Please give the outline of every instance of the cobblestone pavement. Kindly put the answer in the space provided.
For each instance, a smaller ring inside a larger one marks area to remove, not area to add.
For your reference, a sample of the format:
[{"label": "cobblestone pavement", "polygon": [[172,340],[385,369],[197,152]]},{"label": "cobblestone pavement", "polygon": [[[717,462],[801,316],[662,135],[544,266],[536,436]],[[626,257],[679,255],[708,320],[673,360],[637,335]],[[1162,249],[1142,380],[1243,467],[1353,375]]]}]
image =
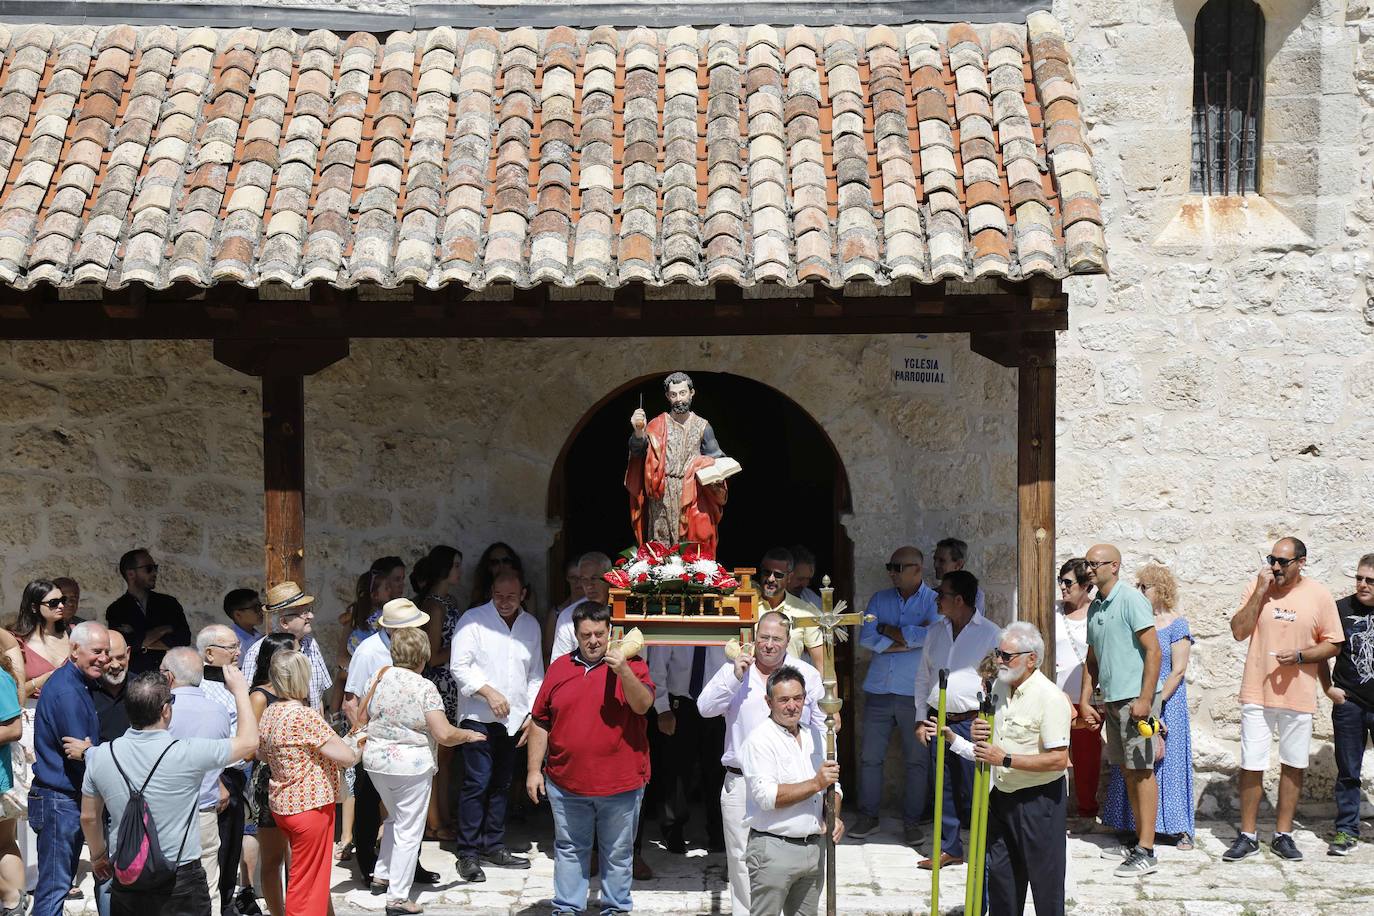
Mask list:
[{"label": "cobblestone pavement", "polygon": [[[1306,859],[1292,863],[1277,859],[1265,846],[1259,855],[1238,863],[1222,863],[1220,857],[1236,834],[1231,824],[1200,823],[1196,850],[1184,852],[1163,845],[1158,848],[1159,872],[1146,878],[1126,881],[1111,876],[1115,863],[1099,856],[1113,838],[1105,833],[1069,837],[1068,912],[1081,916],[1304,916],[1374,913],[1374,846],[1362,846],[1345,859],[1326,855],[1325,825],[1317,824],[1323,834],[1300,828],[1294,836]],[[844,841],[838,853],[838,912],[845,915],[929,913],[930,873],[916,870],[917,853],[900,844],[900,823],[892,820],[866,842]],[[457,914],[546,914],[552,892],[552,865],[542,836],[533,849],[533,867],[528,871],[487,870],[487,882],[473,887],[456,879],[453,855],[433,843],[426,843],[422,855],[425,866],[442,874],[440,885],[419,895],[430,916]],[[646,841],[646,857],[657,874],[653,881],[635,883],[635,914],[728,914],[723,857],[693,848],[686,857],[670,855],[656,843]],[[335,899],[338,916],[380,913],[384,898],[361,889],[343,869],[335,868]],[[942,870],[941,897],[943,913],[962,913],[965,866]]]}]

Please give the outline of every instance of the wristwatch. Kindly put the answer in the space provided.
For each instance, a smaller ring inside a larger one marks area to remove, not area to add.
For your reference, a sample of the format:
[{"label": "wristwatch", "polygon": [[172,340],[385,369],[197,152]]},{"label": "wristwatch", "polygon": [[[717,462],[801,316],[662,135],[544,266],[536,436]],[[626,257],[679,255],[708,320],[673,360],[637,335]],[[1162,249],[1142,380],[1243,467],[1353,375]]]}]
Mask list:
[{"label": "wristwatch", "polygon": [[1003,767],[1008,769],[1012,768],[1012,755],[1006,754],[1003,759],[1002,764]]}]

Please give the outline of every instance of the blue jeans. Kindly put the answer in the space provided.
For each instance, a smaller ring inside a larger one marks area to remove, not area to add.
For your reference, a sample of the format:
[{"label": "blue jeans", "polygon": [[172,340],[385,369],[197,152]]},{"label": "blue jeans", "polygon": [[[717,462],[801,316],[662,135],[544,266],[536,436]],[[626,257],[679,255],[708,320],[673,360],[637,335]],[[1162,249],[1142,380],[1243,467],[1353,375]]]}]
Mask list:
[{"label": "blue jeans", "polygon": [[465,770],[459,803],[456,850],[459,858],[474,857],[504,848],[507,809],[514,762],[515,741],[500,723],[487,723],[466,718],[460,727],[486,735],[487,741],[467,743],[461,747]]},{"label": "blue jeans", "polygon": [[37,836],[38,877],[33,899],[32,916],[62,916],[64,901],[70,889],[78,864],[83,838],[80,822],[80,801],[75,797],[35,785],[30,790],[28,798],[28,819]]},{"label": "blue jeans", "polygon": [[643,788],[608,796],[585,796],[566,792],[546,777],[546,790],[553,813],[555,830],[553,913],[580,913],[586,908],[590,877],[590,858],[594,837],[599,847],[601,875],[600,891],[601,913],[606,914],[631,911],[631,895],[633,847],[640,807],[644,792]]},{"label": "blue jeans", "polygon": [[901,739],[905,771],[903,807],[903,821],[908,828],[914,826],[920,821],[927,798],[927,781],[930,765],[930,748],[921,744],[915,736],[916,713],[914,698],[895,694],[864,692],[865,702],[861,730],[862,739],[858,807],[860,814],[878,818],[882,792],[884,764],[893,729],[897,731]]},{"label": "blue jeans", "polygon": [[[968,824],[970,819],[973,783],[974,765],[946,747],[944,755],[945,770],[943,788],[942,828],[941,845],[944,852],[956,857],[963,857],[963,844],[960,835],[960,823]],[[953,732],[971,741],[972,719],[948,725]]]},{"label": "blue jeans", "polygon": [[1367,711],[1350,698],[1343,703],[1332,706],[1332,718],[1335,756],[1338,773],[1335,788],[1335,799],[1337,807],[1336,830],[1358,838],[1360,831],[1361,783],[1361,766],[1363,753],[1367,743],[1374,734],[1374,712]]}]

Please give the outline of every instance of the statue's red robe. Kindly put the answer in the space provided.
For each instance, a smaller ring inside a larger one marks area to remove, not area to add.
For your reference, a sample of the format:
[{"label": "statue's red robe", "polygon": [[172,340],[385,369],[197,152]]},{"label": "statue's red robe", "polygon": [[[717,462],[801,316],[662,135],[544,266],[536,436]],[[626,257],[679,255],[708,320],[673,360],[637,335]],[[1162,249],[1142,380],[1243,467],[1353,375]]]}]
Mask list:
[{"label": "statue's red robe", "polygon": [[[715,458],[698,454],[689,464],[684,475],[678,519],[678,543],[695,543],[704,557],[715,558],[718,544],[718,527],[729,492],[726,483],[708,486],[699,484],[695,473],[700,469],[713,466]],[[646,539],[647,500],[663,500],[668,423],[673,422],[666,411],[651,420],[646,424],[647,449],[643,454],[630,456],[624,484],[630,496],[631,520],[637,544],[642,546]]]}]

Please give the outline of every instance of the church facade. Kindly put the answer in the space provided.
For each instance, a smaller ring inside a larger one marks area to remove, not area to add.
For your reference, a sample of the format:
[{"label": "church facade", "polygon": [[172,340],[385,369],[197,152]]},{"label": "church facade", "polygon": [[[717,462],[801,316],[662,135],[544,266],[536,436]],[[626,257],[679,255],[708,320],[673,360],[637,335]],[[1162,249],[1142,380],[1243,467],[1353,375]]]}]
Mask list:
[{"label": "church facade", "polygon": [[[1067,558],[1104,539],[1122,547],[1125,574],[1149,561],[1167,563],[1182,584],[1182,609],[1198,638],[1189,679],[1203,814],[1232,804],[1242,647],[1231,641],[1225,622],[1274,538],[1294,533],[1310,546],[1309,572],[1339,595],[1349,593],[1356,558],[1374,548],[1374,444],[1369,250],[1374,239],[1369,130],[1373,68],[1364,51],[1374,20],[1364,2],[1242,2],[1264,17],[1247,91],[1235,148],[1250,155],[1221,166],[1194,108],[1198,1],[1067,2],[1052,5],[1071,54],[1093,177],[1101,193],[1107,274],[1065,277],[1069,327],[1057,333],[1056,559]],[[743,376],[774,388],[814,420],[816,436],[781,437],[766,415],[750,419],[757,436],[787,450],[833,449],[844,474],[846,499],[816,509],[836,516],[853,548],[852,594],[860,606],[887,582],[881,566],[895,546],[957,536],[972,544],[969,566],[986,585],[990,617],[1009,621],[1017,608],[1017,373],[970,351],[968,334],[794,334],[782,318],[763,333],[717,335],[709,322],[682,328],[678,337],[527,337],[512,323],[508,337],[353,339],[348,356],[305,380],[307,584],[321,601],[325,640],[357,574],[377,555],[416,557],[435,542],[458,546],[472,563],[488,541],[505,540],[521,553],[541,594],[559,577],[549,567],[566,524],[549,493],[579,484],[557,479],[569,441],[606,398],[633,380],[681,369]],[[83,584],[83,616],[92,616],[123,589],[113,566],[122,550],[146,544],[162,566],[161,587],[180,598],[197,626],[213,620],[228,588],[263,585],[262,416],[258,381],[215,361],[211,341],[11,340],[1,347],[0,504],[6,511],[0,601],[12,607],[30,576],[69,574]],[[1314,803],[1329,800],[1334,768],[1329,750],[1318,752],[1305,790]],[[563,546],[617,550],[631,540],[624,490],[604,492],[605,511],[626,517],[624,543]],[[790,499],[786,482],[751,476],[748,464],[731,488],[762,487],[778,502]],[[1318,715],[1318,735],[1329,741],[1329,719]],[[725,510],[724,554],[735,517]]]}]

